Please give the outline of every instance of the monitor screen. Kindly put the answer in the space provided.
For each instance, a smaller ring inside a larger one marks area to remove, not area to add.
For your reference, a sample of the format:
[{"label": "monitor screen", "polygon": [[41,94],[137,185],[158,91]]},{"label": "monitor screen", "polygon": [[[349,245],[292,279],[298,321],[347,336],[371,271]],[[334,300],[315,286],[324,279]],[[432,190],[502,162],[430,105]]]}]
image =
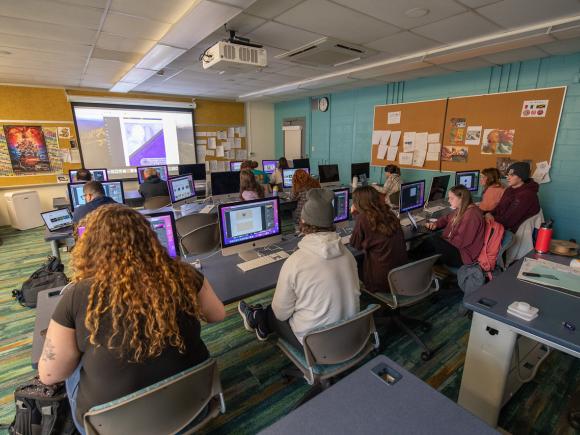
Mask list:
[{"label": "monitor screen", "polygon": [[284,169],[282,170],[283,178],[283,188],[291,188],[292,186],[292,181],[294,173],[299,169],[303,170],[309,173],[309,169],[307,168],[292,168],[288,169]]},{"label": "monitor screen", "polygon": [[186,175],[190,174],[193,176],[193,180],[206,180],[206,167],[204,163],[198,164],[184,164],[178,166],[178,175]]},{"label": "monitor screen", "polygon": [[428,202],[431,202],[439,200],[444,199],[449,183],[450,179],[450,175],[444,175],[440,176],[434,177],[431,182],[431,186],[429,195]]},{"label": "monitor screen", "polygon": [[77,232],[79,239],[82,236],[85,231],[86,227],[84,226],[78,226],[77,228]]},{"label": "monitor screen", "polygon": [[278,162],[277,160],[262,160],[262,163],[263,171],[267,173],[267,174],[271,174],[275,172]]},{"label": "monitor screen", "polygon": [[[104,181],[108,181],[108,174],[107,169],[88,169],[92,176],[92,180],[101,182]],[[69,176],[70,182],[78,182],[77,178],[77,174],[78,170],[69,170]]]},{"label": "monitor screen", "polygon": [[166,249],[170,257],[174,258],[180,255],[178,239],[175,222],[174,215],[172,212],[162,212],[158,213],[153,213],[145,215],[160,242]]},{"label": "monitor screen", "polygon": [[171,201],[173,203],[195,197],[196,193],[195,189],[192,175],[182,175],[184,176],[173,177],[168,180],[168,184]]},{"label": "monitor screen", "polygon": [[456,172],[456,176],[455,183],[457,185],[462,185],[466,187],[470,191],[477,191],[479,188],[479,170],[468,171]]},{"label": "monitor screen", "polygon": [[137,167],[137,171],[138,181],[141,185],[144,181],[144,171],[149,168],[155,168],[159,176],[162,180],[167,181],[169,177],[168,176],[168,169],[167,165],[159,165],[157,166],[143,166]]},{"label": "monitor screen", "polygon": [[233,246],[281,234],[281,226],[279,210],[279,198],[272,198],[224,204],[219,206],[219,217],[222,248]]},{"label": "monitor screen", "polygon": [[366,162],[368,163],[355,163],[351,164],[351,179],[356,176],[360,179],[362,174],[366,175],[366,179],[370,179],[370,163]]},{"label": "monitor screen", "polygon": [[425,180],[421,180],[415,182],[409,183],[405,183],[401,185],[400,201],[400,213],[410,211],[414,209],[420,208],[424,206],[425,190]]},{"label": "monitor screen", "polygon": [[41,213],[41,217],[42,217],[47,227],[51,231],[56,231],[60,229],[72,226],[72,216],[68,209],[64,208],[65,209],[60,209],[54,210],[47,212]]},{"label": "monitor screen", "polygon": [[300,159],[294,159],[293,162],[293,168],[305,168],[310,169],[310,163],[308,158],[304,158]]},{"label": "monitor screen", "polygon": [[240,189],[240,177],[239,172],[212,172],[211,175],[211,183],[212,195],[224,195],[236,193],[239,193]]},{"label": "monitor screen", "polygon": [[230,161],[229,167],[230,165],[230,171],[235,171],[239,172],[241,169],[242,161]]},{"label": "monitor screen", "polygon": [[333,203],[335,216],[334,219],[334,223],[337,223],[347,221],[349,218],[350,207],[349,204],[349,188],[342,188],[340,189],[334,189],[334,198]]},{"label": "monitor screen", "polygon": [[320,182],[323,183],[339,182],[339,172],[338,165],[334,164],[329,165],[318,165],[319,171]]},{"label": "monitor screen", "polygon": [[[124,193],[122,181],[109,181],[101,183],[105,191],[105,195],[111,198],[116,202],[122,204],[124,203]],[[86,203],[83,188],[85,183],[69,183],[68,186],[69,197],[72,210]]]}]

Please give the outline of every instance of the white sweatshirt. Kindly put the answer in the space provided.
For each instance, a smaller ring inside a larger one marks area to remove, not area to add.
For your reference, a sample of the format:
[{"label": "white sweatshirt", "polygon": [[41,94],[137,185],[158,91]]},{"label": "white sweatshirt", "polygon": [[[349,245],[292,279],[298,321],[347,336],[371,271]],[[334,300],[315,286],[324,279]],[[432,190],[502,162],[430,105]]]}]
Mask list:
[{"label": "white sweatshirt", "polygon": [[356,262],[352,254],[344,247],[339,236],[334,232],[308,234],[298,244],[299,249],[286,260],[281,270],[272,302],[272,309],[277,319],[283,321],[288,320],[295,335],[301,343],[306,332],[316,327],[326,325],[352,316],[359,312],[360,302],[360,289]]}]

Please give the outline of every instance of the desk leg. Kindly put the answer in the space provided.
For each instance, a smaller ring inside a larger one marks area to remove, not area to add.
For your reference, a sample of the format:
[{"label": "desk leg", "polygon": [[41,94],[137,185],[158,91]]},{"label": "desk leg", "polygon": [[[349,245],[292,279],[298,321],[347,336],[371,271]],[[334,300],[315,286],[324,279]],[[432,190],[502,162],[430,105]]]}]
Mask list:
[{"label": "desk leg", "polygon": [[60,260],[60,253],[59,248],[58,241],[54,240],[53,239],[50,243],[53,256]]},{"label": "desk leg", "polygon": [[465,363],[459,395],[458,404],[479,417],[491,426],[496,427],[504,395],[517,335],[504,324],[475,312],[474,312],[470,333]]}]

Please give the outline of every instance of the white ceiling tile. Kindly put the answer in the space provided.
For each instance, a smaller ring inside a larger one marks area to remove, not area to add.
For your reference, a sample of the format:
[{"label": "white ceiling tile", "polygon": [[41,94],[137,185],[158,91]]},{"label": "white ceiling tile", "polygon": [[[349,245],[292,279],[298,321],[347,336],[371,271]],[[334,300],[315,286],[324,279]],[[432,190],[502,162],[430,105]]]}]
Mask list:
[{"label": "white ceiling tile", "polygon": [[11,47],[29,49],[39,51],[44,51],[54,53],[67,53],[67,55],[80,56],[88,56],[91,50],[91,46],[88,44],[80,44],[73,41],[56,41],[43,38],[35,38],[19,35],[0,34],[0,46],[7,48],[9,52]]},{"label": "white ceiling tile", "polygon": [[441,44],[407,31],[403,31],[386,37],[370,43],[366,44],[368,47],[395,55],[400,55],[429,49]]},{"label": "white ceiling tile", "polygon": [[264,19],[241,13],[232,19],[227,22],[228,30],[235,30],[238,34],[243,35],[250,32],[254,30],[258,27],[266,22]]},{"label": "white ceiling tile", "polygon": [[285,50],[291,50],[321,38],[322,35],[302,30],[296,29],[292,27],[277,23],[271,22],[266,23],[247,35],[252,41]]},{"label": "white ceiling tile", "polygon": [[[218,0],[217,3],[221,3],[226,4],[243,9],[245,9],[252,5],[252,4],[256,0]],[[214,2],[214,0],[208,0],[206,1]]]},{"label": "white ceiling tile", "polygon": [[111,10],[134,16],[143,17],[158,21],[169,23],[175,23],[192,5],[192,0],[163,0],[161,6],[159,0],[113,0],[111,4]]},{"label": "white ceiling tile", "polygon": [[73,5],[86,6],[103,9],[105,8],[108,1],[109,0],[50,0],[52,1],[56,1],[60,3]]},{"label": "white ceiling tile", "polygon": [[133,16],[114,12],[110,12],[105,21],[102,30],[107,33],[119,35],[131,38],[137,38],[159,40],[170,28],[172,24],[151,20],[146,18]]},{"label": "white ceiling tile", "polygon": [[477,37],[483,35],[496,32],[501,29],[472,12],[468,12],[458,15],[414,29],[414,32],[431,39],[446,43],[456,42]]},{"label": "white ceiling tile", "polygon": [[37,22],[9,17],[0,16],[0,29],[5,33],[30,37],[42,38],[51,40],[64,41],[74,41],[83,44],[91,44],[93,41],[97,32],[93,29],[78,27],[72,27],[54,24]]},{"label": "white ceiling tile", "polygon": [[67,5],[52,1],[28,0],[3,0],[1,5],[0,14],[3,16],[48,23],[74,27],[83,27],[91,29],[97,29],[104,10],[90,7]]},{"label": "white ceiling tile", "polygon": [[360,44],[364,44],[397,32],[400,29],[371,17],[329,2],[325,0],[307,0],[277,17],[276,21],[291,25],[295,27],[330,36],[349,42]]},{"label": "white ceiling tile", "polygon": [[283,71],[284,75],[293,77],[304,78],[314,77],[322,74],[320,71],[311,68],[300,66],[295,66],[287,68]]},{"label": "white ceiling tile", "polygon": [[577,0],[505,0],[480,8],[476,11],[482,15],[504,27],[514,27],[548,20],[568,15],[574,15],[580,13],[580,2]]},{"label": "white ceiling tile", "polygon": [[[333,0],[348,7],[352,7],[366,14],[405,29],[409,29],[440,20],[466,11],[467,9],[456,2],[452,0],[387,0],[357,0],[355,5],[352,0]],[[405,12],[416,8],[426,9],[430,12],[424,16],[416,18],[412,18],[406,15]]]},{"label": "white ceiling tile", "polygon": [[127,52],[144,54],[150,50],[157,42],[153,40],[134,38],[129,38],[121,36],[109,34],[101,31],[97,41],[96,47],[108,50],[114,50]]},{"label": "white ceiling tile", "polygon": [[295,6],[304,0],[258,0],[245,10],[247,13],[268,19],[271,19],[277,16],[291,8]]},{"label": "white ceiling tile", "polygon": [[463,4],[468,7],[473,8],[477,8],[488,4],[493,3],[500,1],[501,0],[455,0]]},{"label": "white ceiling tile", "polygon": [[572,39],[568,39],[545,44],[539,46],[543,51],[547,52],[552,55],[558,55],[571,54],[580,51],[580,38],[574,38]]},{"label": "white ceiling tile", "polygon": [[8,55],[0,56],[0,61],[12,63],[16,67],[30,67],[41,66],[44,68],[48,68],[56,66],[60,66],[62,68],[73,68],[76,66],[82,66],[86,61],[86,57],[73,55],[69,56],[63,56],[59,53],[43,52],[33,50],[17,48],[6,48],[12,54]]},{"label": "white ceiling tile", "polygon": [[545,52],[535,47],[528,47],[524,48],[519,49],[506,51],[483,56],[484,59],[499,65],[499,64],[503,64],[520,61],[531,59],[535,59],[545,57],[548,55]]},{"label": "white ceiling tile", "polygon": [[452,71],[463,71],[494,66],[495,64],[491,62],[484,59],[476,58],[452,62],[440,65],[443,68]]},{"label": "white ceiling tile", "polygon": [[106,81],[102,81],[94,79],[95,80],[91,79],[92,80],[82,80],[80,84],[80,86],[88,88],[105,89],[110,89],[114,84],[114,83]]}]

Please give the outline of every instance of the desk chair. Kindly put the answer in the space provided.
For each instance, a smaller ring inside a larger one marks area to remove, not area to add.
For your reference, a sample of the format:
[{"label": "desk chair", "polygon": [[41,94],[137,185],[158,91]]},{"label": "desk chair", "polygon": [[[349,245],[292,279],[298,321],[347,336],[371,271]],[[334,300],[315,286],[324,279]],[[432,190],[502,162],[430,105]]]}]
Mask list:
[{"label": "desk chair", "polygon": [[389,204],[393,206],[397,206],[399,205],[400,195],[400,190],[389,195]]},{"label": "desk chair", "polygon": [[196,431],[220,413],[225,413],[225,404],[216,360],[211,358],[203,363],[119,399],[91,408],[84,416],[84,425],[88,435],[104,434],[108,435],[141,434],[161,434],[192,433]]},{"label": "desk chair", "polygon": [[304,336],[302,349],[297,348],[282,339],[278,339],[277,344],[282,351],[295,365],[300,371],[287,370],[282,373],[288,377],[303,377],[309,385],[319,384],[323,388],[330,386],[329,379],[338,375],[356,365],[361,361],[372,351],[379,348],[379,338],[374,325],[373,313],[379,309],[378,305],[372,304],[362,311],[350,318],[335,323],[311,330]]},{"label": "desk chair", "polygon": [[506,253],[506,267],[510,265],[514,262],[524,257],[527,253],[533,249],[533,235],[534,229],[539,229],[544,219],[543,212],[542,209],[535,215],[529,218],[522,223],[514,235],[512,244]]},{"label": "desk chair", "polygon": [[425,361],[431,359],[433,352],[405,323],[420,325],[425,332],[431,328],[431,324],[422,320],[410,318],[401,314],[400,309],[406,307],[414,305],[421,302],[439,290],[439,282],[432,269],[440,255],[438,254],[393,269],[389,272],[388,279],[390,289],[390,293],[373,293],[363,289],[367,294],[376,299],[383,305],[387,306],[394,311],[392,313],[392,318],[395,324],[415,341],[423,350],[420,357]]},{"label": "desk chair", "polygon": [[166,206],[169,206],[171,203],[169,196],[155,196],[145,199],[144,202],[143,207],[148,210],[156,210]]},{"label": "desk chair", "polygon": [[215,250],[220,245],[219,228],[217,214],[194,213],[194,214],[184,216],[176,221],[176,229],[179,236],[179,242],[183,254],[192,255],[196,255]]}]

